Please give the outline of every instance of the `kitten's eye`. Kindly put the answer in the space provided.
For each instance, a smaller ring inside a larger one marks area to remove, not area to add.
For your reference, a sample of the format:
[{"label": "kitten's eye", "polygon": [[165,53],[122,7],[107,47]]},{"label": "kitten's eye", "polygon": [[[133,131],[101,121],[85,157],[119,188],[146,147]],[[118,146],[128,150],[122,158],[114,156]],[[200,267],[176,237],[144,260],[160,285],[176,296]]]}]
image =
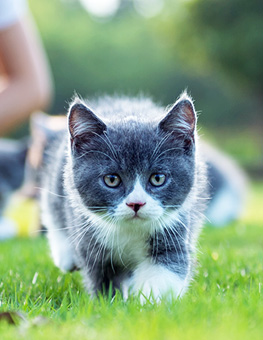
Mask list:
[{"label": "kitten's eye", "polygon": [[113,188],[118,187],[121,181],[121,180],[119,176],[114,174],[108,174],[110,175],[105,175],[104,177],[104,181],[107,186]]},{"label": "kitten's eye", "polygon": [[166,178],[164,174],[154,174],[152,175],[151,175],[150,179],[150,183],[154,186],[160,186],[164,184]]}]

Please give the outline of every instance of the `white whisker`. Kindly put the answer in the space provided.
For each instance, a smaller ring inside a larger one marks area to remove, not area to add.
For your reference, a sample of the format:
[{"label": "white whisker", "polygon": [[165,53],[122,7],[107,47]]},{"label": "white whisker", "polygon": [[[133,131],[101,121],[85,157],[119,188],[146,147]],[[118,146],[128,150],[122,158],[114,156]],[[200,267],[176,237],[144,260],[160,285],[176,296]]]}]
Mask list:
[{"label": "white whisker", "polygon": [[172,133],[171,132],[167,134],[166,134],[156,146],[152,154],[151,160],[152,158],[153,160],[156,154],[157,154],[159,150],[166,140],[170,137]]},{"label": "white whisker", "polygon": [[66,195],[62,195],[52,192],[49,190],[45,188],[41,187],[34,187],[34,188],[39,190],[44,191],[57,197],[66,198],[68,197]]}]

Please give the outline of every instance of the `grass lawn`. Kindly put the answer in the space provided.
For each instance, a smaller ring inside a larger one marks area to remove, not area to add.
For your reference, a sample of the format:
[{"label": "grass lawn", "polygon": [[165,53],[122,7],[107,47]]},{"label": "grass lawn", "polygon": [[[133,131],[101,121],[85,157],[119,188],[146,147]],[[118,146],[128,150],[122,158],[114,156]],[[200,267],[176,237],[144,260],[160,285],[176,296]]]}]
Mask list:
[{"label": "grass lawn", "polygon": [[27,239],[15,239],[0,243],[0,312],[11,310],[22,312],[27,321],[15,326],[0,321],[0,339],[107,339],[213,339],[251,339],[263,339],[263,183],[254,183],[247,214],[241,221],[234,223],[223,229],[205,228],[200,239],[199,267],[198,272],[187,294],[179,301],[167,302],[163,301],[159,306],[148,304],[141,307],[137,299],[131,299],[124,303],[118,295],[112,302],[110,298],[102,297],[91,301],[83,289],[80,273],[64,274],[55,268],[50,258],[46,239],[42,237]]}]

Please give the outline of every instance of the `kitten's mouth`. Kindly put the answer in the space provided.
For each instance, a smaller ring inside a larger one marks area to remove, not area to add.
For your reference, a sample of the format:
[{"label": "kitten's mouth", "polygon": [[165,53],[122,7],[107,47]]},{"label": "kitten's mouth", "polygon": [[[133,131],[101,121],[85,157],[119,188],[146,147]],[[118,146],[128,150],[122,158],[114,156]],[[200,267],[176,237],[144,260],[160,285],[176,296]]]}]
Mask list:
[{"label": "kitten's mouth", "polygon": [[135,214],[128,219],[135,220],[146,220],[147,218],[140,215],[139,216],[137,212],[135,212]]},{"label": "kitten's mouth", "polygon": [[122,217],[123,220],[129,222],[127,221],[134,222],[145,221],[148,219],[145,217],[143,217],[136,214],[132,215],[134,216],[127,216],[127,215]]}]

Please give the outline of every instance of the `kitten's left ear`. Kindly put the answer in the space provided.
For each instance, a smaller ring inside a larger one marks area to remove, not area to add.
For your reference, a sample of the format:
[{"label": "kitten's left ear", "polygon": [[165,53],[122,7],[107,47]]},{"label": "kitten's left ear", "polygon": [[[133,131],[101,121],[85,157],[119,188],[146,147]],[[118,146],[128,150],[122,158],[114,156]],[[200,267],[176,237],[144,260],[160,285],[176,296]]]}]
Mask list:
[{"label": "kitten's left ear", "polygon": [[184,92],[178,100],[170,110],[165,117],[159,124],[159,129],[167,133],[171,133],[177,138],[183,138],[187,146],[190,142],[192,144],[194,141],[196,127],[196,123],[197,119],[193,103],[189,96]]}]

